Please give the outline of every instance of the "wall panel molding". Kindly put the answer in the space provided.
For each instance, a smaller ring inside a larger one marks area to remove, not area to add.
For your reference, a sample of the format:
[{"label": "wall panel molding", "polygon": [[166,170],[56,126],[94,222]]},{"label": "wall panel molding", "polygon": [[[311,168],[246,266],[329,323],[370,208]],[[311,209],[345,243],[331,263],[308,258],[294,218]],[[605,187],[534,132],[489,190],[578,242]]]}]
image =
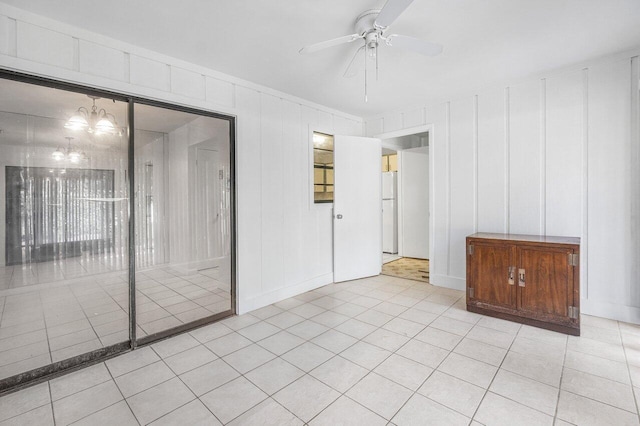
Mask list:
[{"label": "wall panel molding", "polygon": [[632,306],[640,308],[640,286],[636,283],[640,283],[640,58],[637,56],[633,56],[630,64],[631,72],[631,83],[630,87],[631,95],[631,147],[630,164],[632,188],[631,189],[631,216],[632,220],[631,227],[631,234],[633,243],[632,266],[632,279],[636,284],[631,286],[630,293],[631,302]]},{"label": "wall panel molding", "polygon": [[[512,85],[507,85],[471,94],[462,100],[451,100],[425,108],[425,123],[434,125],[432,144],[438,173],[434,176],[433,249],[429,252],[435,268],[431,274],[434,285],[463,289],[465,269],[456,259],[463,237],[460,227],[485,232],[487,208],[497,200],[506,200],[500,211],[505,231],[515,233],[572,235],[582,238],[581,270],[583,313],[640,323],[640,226],[640,61],[636,53],[630,56],[614,55],[592,62],[589,66],[569,67]],[[501,144],[486,144],[486,138],[496,114],[503,124]],[[475,210],[473,215],[460,215],[460,192],[469,193],[468,203]],[[460,114],[460,101],[469,103],[470,132]],[[468,184],[461,184],[458,172],[469,166]],[[502,108],[490,105],[492,96],[501,97]],[[366,120],[367,125],[397,112]],[[459,143],[466,144],[470,154],[459,151]],[[443,119],[438,123],[433,111],[442,111]],[[495,156],[505,160],[503,164],[490,163]],[[499,177],[486,171],[496,166]],[[499,183],[492,192],[487,182]]]},{"label": "wall panel molding", "polygon": [[542,235],[546,235],[546,163],[547,148],[546,150],[547,140],[546,136],[547,132],[546,120],[547,114],[546,91],[546,79],[541,79],[539,86],[539,100],[540,104],[539,111],[540,122],[539,126],[540,132],[539,131],[540,140],[539,145],[540,153],[539,157],[540,165],[540,183],[539,199],[540,207],[540,218],[539,233]]},{"label": "wall panel molding", "polygon": [[478,129],[479,125],[478,122],[479,118],[478,107],[478,95],[474,95],[473,100],[473,116],[472,120],[473,132],[473,207],[473,227],[474,233],[478,231],[478,221],[479,211],[478,213],[479,205],[478,201],[479,191],[479,187],[478,182],[479,178],[478,151]]},{"label": "wall panel molding", "polygon": [[510,88],[507,86],[504,90],[504,157],[505,166],[504,171],[504,197],[505,201],[504,208],[504,233],[510,233],[510,210],[511,174],[511,164],[510,160],[511,152],[510,121]]},{"label": "wall panel molding", "polygon": [[445,150],[446,186],[445,192],[446,194],[446,211],[445,215],[446,219],[445,227],[446,233],[446,254],[447,276],[451,276],[451,267],[450,263],[451,255],[451,139],[450,135],[451,123],[450,103],[448,101],[445,105],[445,141],[444,146]]},{"label": "wall panel molding", "polygon": [[588,76],[589,71],[586,67],[582,72],[583,92],[583,101],[582,105],[583,113],[582,140],[582,163],[583,167],[582,182],[582,192],[583,196],[582,203],[582,225],[581,248],[581,260],[580,264],[581,272],[581,297],[587,299],[589,296],[589,284],[588,263],[589,243],[588,239],[589,219],[588,209],[589,205],[589,143],[589,83]]},{"label": "wall panel molding", "polygon": [[[337,110],[245,80],[214,70],[108,37],[17,8],[0,3],[0,16],[4,16],[10,21],[36,26],[60,35],[90,42],[121,51],[121,52],[174,66],[220,80],[302,104],[333,114],[339,115],[358,122],[363,122],[362,118]],[[196,99],[167,95],[167,89],[158,93],[154,91],[144,90],[147,86],[123,84],[121,80],[115,84],[111,78],[94,79],[82,72],[72,71],[72,60],[67,67],[62,67],[72,72],[67,73],[60,69],[60,65],[54,65],[61,59],[57,58],[52,62],[35,62],[25,59],[14,61],[9,59],[17,53],[5,53],[0,50],[0,66],[7,69],[25,72],[35,75],[54,78],[87,85],[107,90],[114,90],[124,94],[130,94],[179,103],[186,106],[192,106],[227,113],[233,111],[214,109],[209,103]]]}]

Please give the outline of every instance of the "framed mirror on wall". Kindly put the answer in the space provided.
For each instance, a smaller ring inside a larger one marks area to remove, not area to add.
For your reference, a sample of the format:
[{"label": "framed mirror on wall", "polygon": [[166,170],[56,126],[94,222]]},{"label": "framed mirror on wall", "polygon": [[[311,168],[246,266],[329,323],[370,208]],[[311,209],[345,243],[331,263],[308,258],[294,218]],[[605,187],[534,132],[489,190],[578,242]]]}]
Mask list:
[{"label": "framed mirror on wall", "polygon": [[0,71],[0,293],[0,392],[80,366],[233,314],[235,306],[234,195],[234,118]]}]

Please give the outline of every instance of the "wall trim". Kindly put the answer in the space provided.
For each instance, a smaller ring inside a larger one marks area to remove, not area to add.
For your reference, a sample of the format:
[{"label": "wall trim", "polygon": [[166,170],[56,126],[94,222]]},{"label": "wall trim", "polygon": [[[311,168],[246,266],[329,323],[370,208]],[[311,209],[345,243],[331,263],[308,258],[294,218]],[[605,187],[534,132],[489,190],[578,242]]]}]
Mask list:
[{"label": "wall trim", "polygon": [[448,288],[456,290],[465,291],[466,287],[466,279],[462,278],[455,277],[443,275],[430,275],[431,279],[431,284],[436,286]]},{"label": "wall trim", "polygon": [[[287,100],[332,114],[338,115],[357,122],[363,122],[363,118],[333,109],[296,96],[227,74],[212,69],[128,43],[37,14],[5,4],[0,3],[0,15],[64,34],[80,40],[85,40],[106,47],[119,50],[129,55],[134,55],[164,63],[172,67],[176,67],[230,83]],[[41,64],[36,64],[56,70],[43,74],[38,71],[29,71],[44,76],[67,79],[72,82],[81,81],[78,77],[88,76],[77,71]],[[12,64],[7,65],[18,72],[27,69],[20,63],[29,64],[35,64],[29,60],[12,57],[19,62]],[[137,89],[143,88],[124,81],[108,79],[103,77],[91,76],[91,78],[102,79],[110,84],[101,88],[111,88],[111,83],[124,83]],[[210,108],[211,102],[183,96],[187,105],[198,105],[198,108],[203,108],[197,101],[202,102]],[[60,77],[60,71],[72,72],[73,77]],[[153,90],[173,96],[175,93]],[[143,96],[157,98],[144,92]],[[117,91],[122,91],[121,87],[116,87]],[[163,100],[166,98],[162,97],[157,100]],[[0,55],[1,59],[7,55]]]},{"label": "wall trim", "polygon": [[640,308],[631,306],[627,306],[613,303],[596,301],[588,299],[581,299],[581,313],[583,314],[612,319],[624,322],[636,324],[640,324]]},{"label": "wall trim", "polygon": [[539,123],[540,127],[539,140],[540,163],[539,167],[540,179],[539,184],[540,190],[539,194],[540,214],[540,235],[547,235],[546,230],[546,221],[547,209],[546,205],[547,193],[547,185],[546,181],[547,173],[546,163],[547,155],[547,142],[546,138],[547,134],[547,97],[546,78],[539,79]]},{"label": "wall trim", "polygon": [[631,58],[640,56],[640,46],[634,48],[618,52],[603,55],[593,58],[544,71],[538,72],[525,77],[507,80],[490,82],[485,84],[479,84],[477,88],[463,93],[458,93],[453,97],[436,98],[419,106],[414,106],[408,109],[386,111],[382,113],[364,117],[364,122],[383,118],[391,114],[406,111],[410,109],[428,108],[438,106],[450,102],[465,100],[481,92],[494,90],[499,88],[519,86],[531,82],[554,77],[607,63]]},{"label": "wall trim", "polygon": [[333,283],[333,273],[328,273],[303,282],[293,286],[287,287],[283,287],[264,293],[257,297],[238,301],[239,309],[237,313],[240,315],[266,306],[303,293],[316,289],[325,285]]}]

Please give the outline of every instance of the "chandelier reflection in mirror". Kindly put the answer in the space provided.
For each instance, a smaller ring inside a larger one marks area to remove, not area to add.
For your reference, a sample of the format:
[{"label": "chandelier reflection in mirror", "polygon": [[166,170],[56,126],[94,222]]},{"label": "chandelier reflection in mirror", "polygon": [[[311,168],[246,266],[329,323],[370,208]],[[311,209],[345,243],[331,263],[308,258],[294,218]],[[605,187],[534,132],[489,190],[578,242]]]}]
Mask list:
[{"label": "chandelier reflection in mirror", "polygon": [[75,138],[71,137],[64,137],[68,141],[66,149],[62,148],[58,146],[52,154],[52,158],[57,161],[67,160],[75,164],[79,163],[81,160],[86,159],[86,153],[82,152],[76,147],[71,145],[71,141]]},{"label": "chandelier reflection in mirror", "polygon": [[68,130],[83,130],[95,135],[121,135],[121,130],[118,126],[115,116],[107,111],[103,108],[99,109],[96,105],[96,101],[100,97],[91,96],[87,96],[93,100],[93,104],[90,111],[86,108],[81,106],[69,119],[64,126]]}]

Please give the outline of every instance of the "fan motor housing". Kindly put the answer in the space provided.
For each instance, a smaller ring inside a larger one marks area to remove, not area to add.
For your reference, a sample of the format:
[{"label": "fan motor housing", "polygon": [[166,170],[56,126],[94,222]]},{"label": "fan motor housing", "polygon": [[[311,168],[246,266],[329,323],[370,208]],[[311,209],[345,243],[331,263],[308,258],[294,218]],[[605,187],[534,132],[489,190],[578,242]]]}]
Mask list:
[{"label": "fan motor housing", "polygon": [[379,14],[381,10],[379,9],[372,9],[364,12],[359,15],[356,19],[355,26],[355,30],[357,34],[364,35],[368,33],[376,31],[375,24],[376,19]]}]

